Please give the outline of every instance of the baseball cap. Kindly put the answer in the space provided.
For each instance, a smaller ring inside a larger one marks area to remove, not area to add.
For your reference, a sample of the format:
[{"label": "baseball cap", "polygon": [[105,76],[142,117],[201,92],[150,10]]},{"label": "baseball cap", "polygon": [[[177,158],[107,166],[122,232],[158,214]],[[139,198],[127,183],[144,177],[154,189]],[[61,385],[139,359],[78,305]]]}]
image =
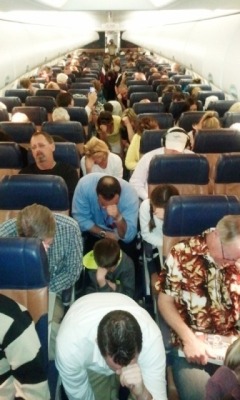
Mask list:
[{"label": "baseball cap", "polygon": [[175,150],[179,152],[183,152],[184,148],[185,149],[188,138],[188,136],[185,130],[179,127],[175,127],[168,129],[168,130],[166,134],[165,147],[168,149]]}]

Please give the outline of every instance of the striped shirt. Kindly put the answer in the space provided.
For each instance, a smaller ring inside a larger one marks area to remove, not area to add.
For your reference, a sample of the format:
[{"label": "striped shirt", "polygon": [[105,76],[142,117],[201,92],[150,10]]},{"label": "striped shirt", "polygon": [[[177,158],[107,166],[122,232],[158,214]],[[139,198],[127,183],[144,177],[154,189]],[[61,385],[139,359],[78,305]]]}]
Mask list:
[{"label": "striped shirt", "polygon": [[[64,290],[72,287],[79,277],[82,269],[82,236],[77,222],[70,217],[58,213],[54,214],[56,222],[56,231],[54,240],[47,253],[49,262],[50,284],[50,290],[59,294]],[[16,226],[16,219],[14,218],[5,222],[0,225],[0,237],[14,237],[18,236]]]},{"label": "striped shirt", "polygon": [[50,399],[49,391],[46,372],[43,367],[42,362],[41,347],[38,336],[35,329],[35,326],[27,310],[21,305],[9,298],[0,294],[0,400],[13,400],[16,398],[22,398],[26,400],[46,400]]}]

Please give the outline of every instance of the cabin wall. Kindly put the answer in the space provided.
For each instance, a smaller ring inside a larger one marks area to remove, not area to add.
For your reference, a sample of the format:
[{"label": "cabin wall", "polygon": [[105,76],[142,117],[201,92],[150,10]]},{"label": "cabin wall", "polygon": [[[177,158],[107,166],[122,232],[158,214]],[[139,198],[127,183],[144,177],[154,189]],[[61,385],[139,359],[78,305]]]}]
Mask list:
[{"label": "cabin wall", "polygon": [[14,85],[19,77],[31,74],[34,69],[42,65],[51,63],[51,61],[59,58],[68,52],[81,47],[88,43],[98,39],[98,33],[91,31],[89,32],[76,30],[72,30],[68,28],[62,28],[18,23],[1,20],[0,25],[1,36],[0,51],[1,60],[0,63],[1,67],[0,82],[0,89],[3,93],[6,88]]},{"label": "cabin wall", "polygon": [[195,72],[211,83],[236,99],[240,99],[240,62],[239,51],[240,29],[240,14],[233,15],[206,20],[181,24],[170,25],[145,29],[142,26],[141,31],[126,31],[123,35],[123,39],[135,42],[140,46],[169,59],[183,64],[189,70]]}]

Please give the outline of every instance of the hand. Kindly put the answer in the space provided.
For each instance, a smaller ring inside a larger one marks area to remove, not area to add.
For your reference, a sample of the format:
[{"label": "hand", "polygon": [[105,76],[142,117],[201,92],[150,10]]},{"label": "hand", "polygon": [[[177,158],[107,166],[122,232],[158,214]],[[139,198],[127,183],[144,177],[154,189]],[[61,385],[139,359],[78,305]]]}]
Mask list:
[{"label": "hand", "polygon": [[98,267],[96,273],[96,279],[99,286],[101,287],[105,286],[107,282],[106,281],[105,276],[106,278],[107,272],[108,272],[106,268]]},{"label": "hand", "polygon": [[122,96],[119,92],[119,94],[117,94],[117,98],[120,102],[122,100]]},{"label": "hand", "polygon": [[116,236],[115,232],[110,231],[106,231],[105,237],[108,238],[112,239],[117,241],[119,239],[117,235]]},{"label": "hand", "polygon": [[130,123],[130,121],[128,117],[126,116],[122,118],[122,122],[123,121],[125,126],[129,125]]},{"label": "hand", "polygon": [[97,99],[97,93],[95,92],[89,92],[88,95],[88,106],[91,107],[96,103]]},{"label": "hand", "polygon": [[117,205],[110,205],[106,207],[106,211],[109,216],[110,216],[114,219],[118,219],[120,216],[120,215]]},{"label": "hand", "polygon": [[144,385],[140,368],[138,364],[134,363],[122,368],[121,370],[117,371],[117,374],[120,375],[120,381],[121,385],[127,387],[131,392],[134,396],[141,396],[145,388]]},{"label": "hand", "polygon": [[116,290],[117,285],[113,282],[109,281],[111,280],[106,280],[107,284],[110,286],[113,291],[117,291]]},{"label": "hand", "polygon": [[101,124],[99,127],[101,131],[101,133],[102,133],[106,134],[107,132],[107,125]]},{"label": "hand", "polygon": [[188,362],[194,362],[198,364],[204,365],[207,364],[209,355],[210,357],[214,355],[211,353],[210,349],[206,343],[205,343],[200,339],[198,339],[193,333],[193,335],[190,340],[184,343],[183,350],[185,354],[186,358]]}]

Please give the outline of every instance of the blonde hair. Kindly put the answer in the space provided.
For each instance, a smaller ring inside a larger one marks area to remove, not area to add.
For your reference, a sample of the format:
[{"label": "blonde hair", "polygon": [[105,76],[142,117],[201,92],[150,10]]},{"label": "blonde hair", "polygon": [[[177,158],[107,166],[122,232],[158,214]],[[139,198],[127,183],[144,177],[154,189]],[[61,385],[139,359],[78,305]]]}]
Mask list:
[{"label": "blonde hair", "polygon": [[234,112],[239,113],[240,111],[240,102],[238,102],[234,103],[229,109],[228,112]]},{"label": "blonde hair", "polygon": [[90,157],[96,153],[101,152],[108,154],[109,153],[109,149],[106,143],[103,141],[95,137],[92,137],[84,146],[84,151],[86,156],[90,156]]},{"label": "blonde hair", "polygon": [[213,111],[207,111],[202,117],[199,122],[199,128],[202,129],[216,129],[221,128],[220,122],[218,118],[215,116],[215,112]]},{"label": "blonde hair", "polygon": [[70,119],[70,117],[66,109],[62,107],[56,107],[53,112],[52,115],[52,120],[55,121],[69,121]]},{"label": "blonde hair", "polygon": [[137,114],[134,112],[133,108],[128,108],[124,110],[122,114],[122,118],[127,117],[131,120],[134,121],[138,120],[137,119]]},{"label": "blonde hair", "polygon": [[[236,372],[238,372],[238,376],[240,373],[240,337],[234,341],[228,348],[226,353],[224,361],[224,365]],[[239,375],[238,378],[239,380]]]},{"label": "blonde hair", "polygon": [[56,224],[54,216],[52,212],[46,207],[41,205],[35,204],[26,207],[18,213],[16,221],[17,232],[19,236],[24,237],[38,238],[42,240],[49,238],[53,238],[55,234],[56,228]]},{"label": "blonde hair", "polygon": [[60,90],[60,89],[59,85],[55,82],[54,81],[50,81],[46,86],[46,89]]},{"label": "blonde hair", "polygon": [[234,240],[237,236],[240,236],[240,215],[227,215],[224,217],[217,223],[216,228],[219,234],[220,240],[223,244],[227,244]]}]

